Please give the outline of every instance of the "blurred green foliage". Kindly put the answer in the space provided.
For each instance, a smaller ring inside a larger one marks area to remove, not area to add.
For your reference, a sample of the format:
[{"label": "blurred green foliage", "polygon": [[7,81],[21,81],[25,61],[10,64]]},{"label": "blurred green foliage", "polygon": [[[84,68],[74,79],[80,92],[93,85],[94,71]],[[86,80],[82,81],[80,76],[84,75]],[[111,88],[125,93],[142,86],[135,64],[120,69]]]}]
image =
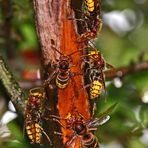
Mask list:
[{"label": "blurred green foliage", "polygon": [[[121,87],[116,87],[113,80],[108,84],[107,91],[108,92],[106,101],[102,100],[98,100],[97,106],[96,115],[100,113],[106,109],[113,104],[117,103],[116,109],[112,112],[110,120],[105,125],[101,126],[96,134],[103,145],[104,148],[114,148],[118,147],[122,148],[144,148],[148,147],[148,142],[144,138],[146,131],[148,131],[148,102],[143,101],[144,96],[148,98],[148,71],[140,72],[134,74],[128,75],[121,80]],[[143,60],[148,60],[148,45],[147,41],[148,29],[148,0],[107,0],[103,0],[102,6],[104,23],[103,28],[96,41],[96,45],[103,55],[106,61],[116,67],[126,66],[132,63],[139,63],[138,57],[143,51],[144,55]],[[11,26],[12,24],[11,32],[13,43],[14,52],[18,54],[22,50],[27,50],[31,48],[39,49],[36,35],[34,18],[32,4],[29,0],[13,0],[11,4],[12,6],[13,14],[11,20]],[[22,136],[14,123],[9,128],[11,131],[12,135],[17,141],[10,140],[6,145],[5,143],[5,148],[20,148],[18,147],[26,148],[27,146],[23,141]],[[3,36],[0,36],[0,49],[1,54],[5,55],[5,48],[4,44],[5,40]],[[128,22],[129,28],[124,28],[124,22],[117,23],[121,16],[124,16],[124,19]],[[1,8],[0,10],[0,26],[2,26],[4,22],[4,18]],[[115,21],[112,17],[104,17],[109,15],[107,14],[112,14],[114,11],[118,17]],[[3,33],[0,29],[0,35]]]},{"label": "blurred green foliage", "polygon": [[[101,127],[96,134],[99,138],[101,142],[109,144],[107,145],[102,145],[109,148],[113,147],[134,148],[144,148],[148,147],[147,139],[143,137],[148,136],[144,131],[148,131],[148,104],[143,102],[144,94],[147,99],[146,92],[148,96],[148,71],[144,71],[128,75],[121,80],[122,85],[118,89],[114,84],[114,80],[108,85],[107,90],[108,93],[106,102],[103,100],[98,101],[97,106],[97,112],[101,112],[102,110],[115,102],[119,103],[118,104],[115,111],[112,113],[110,121]],[[104,23],[102,31],[98,37],[96,44],[98,48],[102,53],[106,61],[116,67],[128,66],[133,63],[138,63],[140,54],[144,53],[143,60],[148,60],[148,46],[147,42],[148,28],[147,24],[148,20],[147,14],[148,10],[148,1],[146,0],[141,1],[133,0],[127,1],[129,0],[108,0],[104,0],[102,7],[103,7]],[[132,28],[126,31],[118,30],[113,30],[122,27],[124,24],[124,22],[116,23],[116,20],[105,20],[108,19],[112,19],[112,17],[104,17],[116,11],[116,15],[118,16],[117,21],[120,20],[121,14],[125,14],[125,17]],[[125,11],[131,11],[133,16],[126,15]]]}]

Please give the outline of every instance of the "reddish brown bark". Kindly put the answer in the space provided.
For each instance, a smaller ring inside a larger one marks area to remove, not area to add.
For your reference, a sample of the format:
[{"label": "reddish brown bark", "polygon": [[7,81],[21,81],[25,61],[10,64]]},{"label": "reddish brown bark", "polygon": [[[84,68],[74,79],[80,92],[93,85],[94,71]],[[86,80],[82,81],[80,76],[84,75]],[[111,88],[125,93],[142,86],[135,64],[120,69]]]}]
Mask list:
[{"label": "reddish brown bark", "polygon": [[[75,20],[69,20],[68,15],[72,16],[74,14],[70,8],[70,0],[53,0],[55,1],[49,0],[34,0],[34,5],[36,17],[36,24],[40,41],[43,58],[43,60],[45,71],[45,76],[49,71],[49,74],[55,70],[50,67],[46,66],[51,64],[56,63],[56,59],[59,59],[60,55],[57,51],[54,50],[55,48],[65,55],[71,54],[72,52],[77,51],[84,46],[77,43],[78,36],[76,32]],[[79,112],[83,115],[86,120],[90,118],[88,98],[85,89],[81,89],[84,86],[83,81],[83,75],[76,75],[78,76],[71,77],[68,86],[64,89],[53,89],[47,88],[47,99],[45,100],[46,104],[46,108],[50,108],[50,114],[58,115],[62,118],[65,118],[68,112],[75,106]],[[59,143],[60,140],[58,136],[54,136],[53,131],[57,131],[56,126],[61,127],[59,124],[57,125],[52,121],[46,122],[45,128],[51,131],[48,131],[49,135],[53,141],[54,145],[53,147],[57,148],[60,144]],[[77,73],[81,73],[81,72],[80,61],[81,52],[77,52],[77,53],[72,55],[72,65],[77,65],[72,67],[71,66],[71,71]],[[69,131],[62,128],[63,138],[63,144],[69,139],[64,136],[70,136],[71,134]],[[75,148],[79,148],[79,142],[76,142]],[[45,111],[46,117],[49,111]],[[57,92],[57,96],[54,96],[55,92]],[[72,103],[74,98],[74,104]],[[53,83],[55,86],[54,82]]]},{"label": "reddish brown bark", "polygon": [[[89,119],[89,110],[88,99],[84,88],[84,90],[81,88],[84,86],[83,81],[83,77],[81,76],[75,76],[75,77],[71,79],[70,83],[66,89],[62,90],[59,89],[59,95],[58,100],[59,98],[58,105],[59,113],[61,117],[65,118],[66,114],[71,111],[71,109],[75,106],[80,113],[84,116],[86,120]],[[79,50],[81,48],[79,44],[77,42],[78,35],[76,33],[74,21],[67,18],[67,14],[70,10],[68,10],[69,2],[69,0],[66,1],[65,0],[61,10],[62,15],[62,19],[61,21],[62,25],[61,34],[61,51],[66,55],[70,54],[75,51]],[[73,64],[75,65],[80,62],[80,52],[77,53],[72,56]],[[71,68],[72,72],[81,73],[81,70],[80,65],[76,65],[78,66]],[[68,135],[68,131],[63,129],[62,132],[63,130],[64,135]],[[75,99],[74,104],[74,106],[72,106],[72,103],[73,99]],[[64,143],[67,139],[64,138]],[[70,13],[70,15],[72,15],[72,11]],[[74,96],[76,97],[73,98],[73,95]],[[77,146],[76,146],[74,147],[79,147]]]}]

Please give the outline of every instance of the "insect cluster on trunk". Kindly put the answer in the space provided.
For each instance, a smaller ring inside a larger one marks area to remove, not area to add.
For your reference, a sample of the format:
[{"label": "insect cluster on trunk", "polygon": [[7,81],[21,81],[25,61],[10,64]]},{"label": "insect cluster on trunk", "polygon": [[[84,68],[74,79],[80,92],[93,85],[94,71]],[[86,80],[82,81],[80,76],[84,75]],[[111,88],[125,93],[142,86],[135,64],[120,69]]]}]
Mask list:
[{"label": "insect cluster on trunk", "polygon": [[[82,26],[81,25],[82,30],[78,37],[76,41],[78,45],[82,44],[86,46],[82,48],[68,54],[67,55],[61,52],[60,49],[52,48],[53,52],[60,54],[59,59],[57,59],[55,63],[51,63],[51,67],[53,67],[53,71],[48,74],[48,78],[43,82],[42,88],[36,88],[30,90],[29,95],[26,106],[25,117],[25,126],[26,132],[31,143],[35,143],[40,144],[41,142],[41,138],[43,134],[45,135],[50,144],[52,143],[50,139],[47,134],[42,127],[42,100],[45,98],[43,90],[41,89],[50,85],[55,85],[56,89],[60,89],[62,91],[67,88],[70,82],[75,83],[73,78],[78,75],[84,76],[84,83],[85,81],[85,76],[89,82],[82,87],[78,92],[81,93],[81,90],[89,89],[88,95],[90,100],[96,102],[102,93],[107,91],[106,90],[104,72],[105,68],[114,68],[110,64],[106,63],[101,53],[95,46],[93,41],[97,36],[100,32],[102,27],[101,10],[101,0],[83,0],[82,8],[81,10],[71,7],[74,11],[81,14],[81,18],[74,18],[70,21],[77,21],[81,22]],[[97,129],[99,125],[101,125],[105,123],[109,120],[110,116],[106,115],[101,118],[94,118],[92,113],[91,120],[86,120],[83,116],[76,108],[74,104],[74,99],[73,100],[71,110],[67,112],[66,118],[62,118],[56,115],[50,115],[48,119],[54,120],[58,122],[61,128],[72,131],[71,135],[65,143],[65,147],[71,146],[77,138],[80,139],[80,148],[99,148],[100,146],[99,142],[97,138],[94,133]],[[74,64],[73,60],[76,53],[81,55],[79,62]],[[78,73],[73,71],[72,68],[76,66],[80,66],[82,70]],[[55,83],[50,83],[55,79]],[[55,134],[59,134],[56,132],[55,130]],[[74,98],[76,96],[71,96]]]}]

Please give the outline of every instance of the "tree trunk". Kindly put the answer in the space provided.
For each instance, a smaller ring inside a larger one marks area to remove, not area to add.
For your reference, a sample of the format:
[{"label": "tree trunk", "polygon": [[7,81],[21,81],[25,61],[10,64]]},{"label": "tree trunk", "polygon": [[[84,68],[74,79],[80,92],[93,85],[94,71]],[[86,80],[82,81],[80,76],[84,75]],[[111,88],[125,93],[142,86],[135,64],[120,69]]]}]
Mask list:
[{"label": "tree trunk", "polygon": [[[34,6],[36,18],[36,24],[38,35],[40,41],[43,60],[44,74],[44,78],[47,79],[54,70],[53,66],[59,59],[61,55],[65,55],[66,56],[78,50],[78,52],[70,56],[72,63],[71,72],[76,74],[76,76],[71,76],[70,81],[68,85],[65,89],[61,89],[56,87],[52,87],[48,86],[46,89],[46,97],[44,106],[45,110],[45,115],[46,117],[50,115],[56,115],[64,119],[69,111],[75,106],[79,112],[83,115],[86,120],[90,119],[90,116],[88,98],[85,89],[81,88],[84,86],[83,81],[83,76],[79,73],[81,73],[80,56],[82,55],[83,49],[82,51],[83,45],[77,42],[78,37],[79,37],[76,31],[76,25],[74,20],[67,19],[69,17],[73,17],[73,12],[70,8],[70,0],[34,0]],[[63,128],[53,120],[48,120],[43,123],[43,126],[51,139],[55,148],[61,147],[61,142],[63,146],[68,138],[66,138],[72,134]],[[54,131],[58,132],[62,129],[63,136],[61,141],[61,136],[53,135]],[[79,147],[79,141],[78,139],[74,147]],[[54,80],[51,82],[52,86],[55,86],[55,82]],[[49,146],[49,142],[45,142],[45,146]],[[56,49],[62,53],[60,55],[55,49]],[[82,52],[79,51],[81,48]],[[62,124],[62,119],[61,122]]]}]

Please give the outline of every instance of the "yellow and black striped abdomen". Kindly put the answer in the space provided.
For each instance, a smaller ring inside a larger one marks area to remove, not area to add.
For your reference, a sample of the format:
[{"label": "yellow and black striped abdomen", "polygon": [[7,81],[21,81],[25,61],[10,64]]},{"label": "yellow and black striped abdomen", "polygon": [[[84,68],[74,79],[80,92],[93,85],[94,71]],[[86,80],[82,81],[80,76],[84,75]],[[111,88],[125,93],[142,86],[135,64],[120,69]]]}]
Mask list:
[{"label": "yellow and black striped abdomen", "polygon": [[56,86],[59,88],[63,89],[68,85],[69,81],[69,75],[67,75],[63,77],[63,76],[59,74],[58,76],[57,74],[56,82]]},{"label": "yellow and black striped abdomen", "polygon": [[85,2],[87,9],[89,12],[93,12],[95,9],[95,4],[94,0],[85,0]]},{"label": "yellow and black striped abdomen", "polygon": [[37,123],[29,122],[31,123],[26,123],[26,132],[28,137],[31,141],[32,145],[33,144],[35,143],[40,144],[41,139],[40,141],[41,136],[40,133],[41,135],[40,125]]},{"label": "yellow and black striped abdomen", "polygon": [[98,80],[94,80],[92,83],[92,85],[90,89],[90,98],[93,99],[97,97],[101,94],[102,90],[102,85]]}]

